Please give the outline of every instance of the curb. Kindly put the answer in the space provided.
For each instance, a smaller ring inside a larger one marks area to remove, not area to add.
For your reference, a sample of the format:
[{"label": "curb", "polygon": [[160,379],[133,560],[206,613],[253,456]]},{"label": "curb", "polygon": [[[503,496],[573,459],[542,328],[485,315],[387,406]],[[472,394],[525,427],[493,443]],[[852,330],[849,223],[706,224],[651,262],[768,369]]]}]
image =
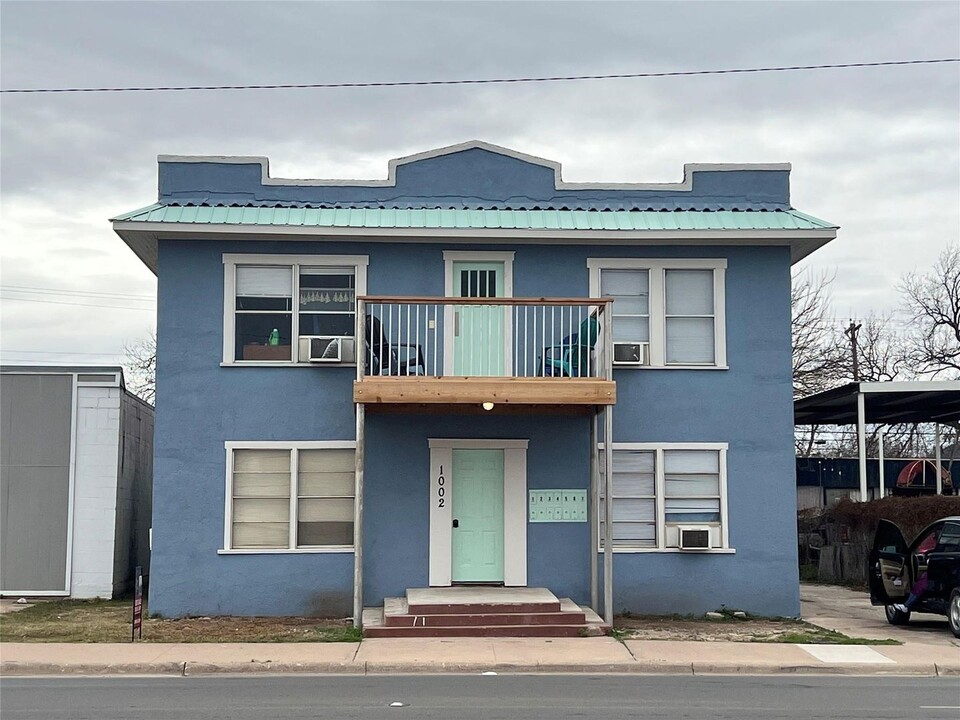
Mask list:
[{"label": "curb", "polygon": [[31,675],[60,676],[75,675],[181,675],[184,663],[131,663],[119,665],[107,664],[89,664],[61,665],[54,663],[48,663],[5,661],[0,666],[0,677]]},{"label": "curb", "polygon": [[0,676],[158,675],[197,676],[233,674],[331,674],[346,675],[431,674],[480,674],[486,672],[509,674],[636,674],[659,675],[864,675],[897,676],[960,676],[960,665],[933,663],[895,666],[868,664],[818,665],[763,665],[708,663],[652,663],[638,662],[590,665],[566,664],[482,664],[474,663],[424,664],[377,662],[353,663],[286,663],[266,661],[254,661],[239,663],[166,662],[150,663],[61,665],[53,663],[26,663],[8,661],[0,664]]}]

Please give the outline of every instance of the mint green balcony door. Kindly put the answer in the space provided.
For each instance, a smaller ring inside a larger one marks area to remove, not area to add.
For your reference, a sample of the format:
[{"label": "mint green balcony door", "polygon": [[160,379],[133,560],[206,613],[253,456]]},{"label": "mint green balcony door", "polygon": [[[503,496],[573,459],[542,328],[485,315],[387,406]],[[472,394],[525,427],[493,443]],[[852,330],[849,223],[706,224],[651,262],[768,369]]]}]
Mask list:
[{"label": "mint green balcony door", "polygon": [[[504,376],[504,343],[506,306],[460,305],[454,307],[454,353],[453,374],[457,376]],[[468,298],[501,298],[504,294],[504,262],[464,262],[453,263],[453,296]]]},{"label": "mint green balcony door", "polygon": [[452,486],[453,502],[452,557],[451,578],[453,582],[484,582],[495,583],[504,581],[504,451],[500,449],[454,449],[452,453],[453,469]]}]

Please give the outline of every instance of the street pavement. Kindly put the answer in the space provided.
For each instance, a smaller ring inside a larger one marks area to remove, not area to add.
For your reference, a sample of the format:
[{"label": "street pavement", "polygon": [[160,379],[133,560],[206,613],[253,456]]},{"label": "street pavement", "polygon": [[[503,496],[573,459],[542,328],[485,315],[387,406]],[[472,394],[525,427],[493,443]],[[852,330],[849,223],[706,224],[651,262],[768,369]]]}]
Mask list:
[{"label": "street pavement", "polygon": [[806,677],[553,675],[545,676],[415,675],[393,676],[260,676],[236,677],[94,678],[4,678],[1,682],[4,720],[127,720],[134,717],[155,720],[242,720],[324,718],[367,720],[389,717],[471,720],[489,719],[562,720],[573,718],[600,720],[652,719],[793,720],[835,720],[895,718],[957,718],[960,708],[956,678],[852,677]]},{"label": "street pavement", "polygon": [[960,675],[960,642],[948,632],[945,621],[932,617],[900,628],[886,624],[881,608],[872,608],[862,594],[838,587],[804,585],[801,592],[805,620],[852,636],[899,639],[903,645],[811,645],[776,643],[714,642],[631,640],[621,642],[611,637],[579,638],[412,638],[369,639],[359,643],[131,643],[117,644],[3,643],[0,647],[0,671],[1,675],[179,675],[275,673],[354,674],[477,673],[645,673],[693,675],[716,674],[813,674]]}]

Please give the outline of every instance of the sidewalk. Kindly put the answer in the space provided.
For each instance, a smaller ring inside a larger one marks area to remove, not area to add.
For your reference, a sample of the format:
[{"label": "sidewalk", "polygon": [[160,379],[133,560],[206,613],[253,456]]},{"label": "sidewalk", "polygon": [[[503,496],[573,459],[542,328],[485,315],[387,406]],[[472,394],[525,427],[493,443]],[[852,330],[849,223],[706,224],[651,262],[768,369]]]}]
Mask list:
[{"label": "sidewalk", "polygon": [[158,674],[191,675],[221,673],[347,673],[351,674],[442,673],[627,673],[730,674],[821,673],[839,674],[960,675],[960,647],[917,643],[895,646],[802,645],[728,642],[619,641],[608,637],[593,638],[549,639],[479,638],[435,639],[368,639],[362,643],[110,644],[10,643],[0,644],[0,673],[4,675],[47,675]]},{"label": "sidewalk", "polygon": [[622,643],[610,637],[586,638],[464,638],[368,639],[360,643],[147,643],[129,644],[0,643],[0,675],[153,674],[193,675],[219,673],[347,673],[351,674],[446,673],[611,673],[750,674],[802,673],[919,675],[960,675],[960,642],[947,630],[945,617],[919,615],[905,628],[887,624],[880,609],[871,606],[865,594],[836,586],[801,585],[801,612],[806,621],[856,637],[900,640],[904,645],[804,645],[773,643],[628,640]]}]

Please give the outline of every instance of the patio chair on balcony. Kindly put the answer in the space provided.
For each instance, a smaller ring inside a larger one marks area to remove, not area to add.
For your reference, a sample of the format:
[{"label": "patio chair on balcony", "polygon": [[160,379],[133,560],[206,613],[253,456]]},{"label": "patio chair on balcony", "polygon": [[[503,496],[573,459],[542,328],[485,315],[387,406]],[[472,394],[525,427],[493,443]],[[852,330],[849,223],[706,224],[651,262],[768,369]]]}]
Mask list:
[{"label": "patio chair on balcony", "polygon": [[365,320],[365,350],[364,359],[366,375],[391,375],[395,376],[424,375],[426,371],[422,349],[419,345],[408,343],[390,343],[383,331],[380,319],[374,315],[367,314]]},{"label": "patio chair on balcony", "polygon": [[596,316],[592,315],[583,320],[579,326],[578,332],[566,337],[557,345],[545,348],[537,364],[539,374],[544,376],[567,377],[591,377],[591,355],[599,335],[600,324]]}]

